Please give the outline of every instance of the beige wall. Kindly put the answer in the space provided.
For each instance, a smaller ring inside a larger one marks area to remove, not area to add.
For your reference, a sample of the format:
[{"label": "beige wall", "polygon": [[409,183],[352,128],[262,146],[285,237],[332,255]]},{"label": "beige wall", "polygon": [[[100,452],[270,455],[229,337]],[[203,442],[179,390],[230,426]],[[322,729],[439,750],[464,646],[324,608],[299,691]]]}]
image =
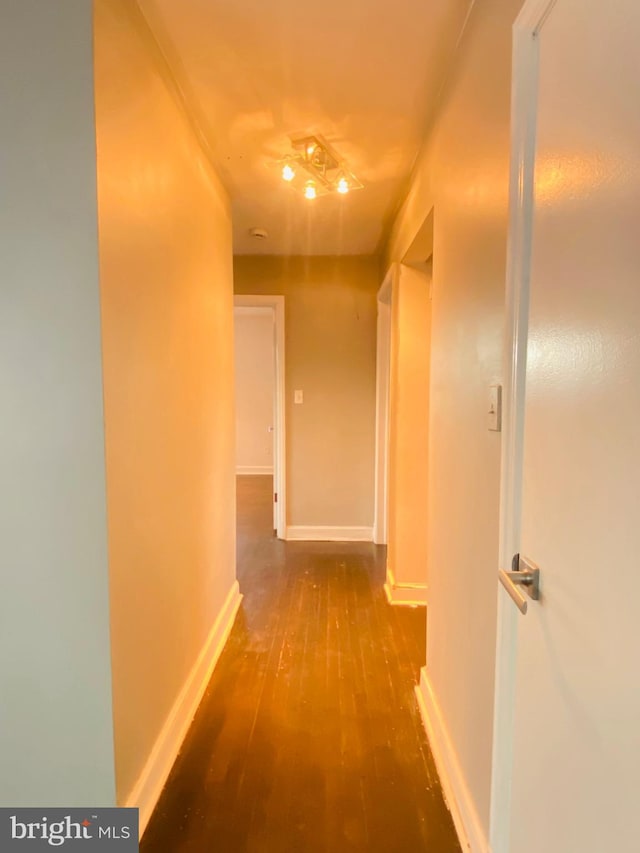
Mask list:
[{"label": "beige wall", "polygon": [[93,107],[91,5],[80,0],[51,3],[22,0],[2,5],[0,29],[0,111],[2,126],[0,148],[0,683],[0,806],[109,806],[115,804],[109,635],[107,545],[95,169],[95,135]]},{"label": "beige wall", "polygon": [[389,497],[388,548],[387,565],[397,586],[427,584],[429,403],[431,302],[430,297],[431,275],[400,264],[397,269],[392,286],[392,317],[391,340],[388,483]]},{"label": "beige wall", "polygon": [[429,608],[426,670],[482,826],[487,830],[489,816],[498,552],[500,434],[488,431],[485,417],[488,386],[501,379],[503,335],[508,186],[511,26],[522,0],[491,0],[475,4],[427,143],[417,165],[409,195],[394,225],[387,260],[401,260],[428,212],[434,207],[434,230],[429,487]]},{"label": "beige wall", "polygon": [[114,707],[118,802],[125,802],[230,590],[235,578],[234,529],[233,305],[230,215],[226,195],[203,157],[194,136],[163,77],[162,66],[128,0],[97,0],[95,7],[96,88],[101,285],[102,293]]},{"label": "beige wall", "polygon": [[[374,479],[376,331],[376,295],[380,280],[378,260],[368,257],[318,258],[237,256],[234,261],[235,291],[240,294],[279,294],[285,296],[286,328],[286,404],[288,525],[371,527],[373,523]],[[296,389],[304,391],[304,405],[294,405],[293,396]]]},{"label": "beige wall", "polygon": [[275,364],[274,313],[272,309],[258,309],[261,313],[246,313],[254,309],[236,309],[234,321],[235,341],[236,436],[236,469],[238,473],[272,473],[274,461],[274,433],[268,430],[274,427]]}]

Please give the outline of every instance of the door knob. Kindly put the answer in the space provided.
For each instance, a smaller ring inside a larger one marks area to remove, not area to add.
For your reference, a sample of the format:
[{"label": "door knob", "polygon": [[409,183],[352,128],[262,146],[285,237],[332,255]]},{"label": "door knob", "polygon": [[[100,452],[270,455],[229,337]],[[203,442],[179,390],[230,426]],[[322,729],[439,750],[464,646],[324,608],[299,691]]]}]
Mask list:
[{"label": "door knob", "polygon": [[512,560],[512,571],[499,570],[499,580],[523,615],[527,613],[528,602],[521,591],[522,587],[532,600],[539,600],[540,594],[539,582],[540,570],[536,565],[519,554],[515,554]]}]

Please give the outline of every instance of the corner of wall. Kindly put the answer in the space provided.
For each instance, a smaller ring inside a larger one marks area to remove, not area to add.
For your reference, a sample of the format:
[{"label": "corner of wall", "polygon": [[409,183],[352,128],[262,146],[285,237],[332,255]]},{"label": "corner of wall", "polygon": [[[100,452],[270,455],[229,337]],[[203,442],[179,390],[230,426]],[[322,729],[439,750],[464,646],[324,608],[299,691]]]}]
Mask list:
[{"label": "corner of wall", "polygon": [[125,806],[139,809],[139,833],[142,837],[196,713],[230,633],[242,600],[237,581],[235,581],[206,640],[175,701],[157,737],[147,760],[131,792],[126,798]]},{"label": "corner of wall", "polygon": [[461,846],[472,853],[490,853],[489,843],[478,814],[472,794],[466,782],[465,775],[432,686],[426,667],[420,670],[420,680],[415,689],[420,712],[434,758],[447,804],[451,813]]}]

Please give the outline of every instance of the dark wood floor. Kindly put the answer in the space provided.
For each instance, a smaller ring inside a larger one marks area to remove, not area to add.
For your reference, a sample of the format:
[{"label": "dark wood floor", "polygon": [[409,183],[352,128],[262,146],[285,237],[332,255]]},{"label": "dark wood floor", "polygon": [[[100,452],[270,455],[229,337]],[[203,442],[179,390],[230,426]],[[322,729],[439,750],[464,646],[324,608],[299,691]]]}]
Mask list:
[{"label": "dark wood floor", "polygon": [[460,850],[450,816],[445,806],[413,692],[419,668],[425,660],[425,617],[423,609],[390,608],[383,593],[384,551],[370,544],[284,543],[273,538],[270,477],[239,477],[238,482],[238,577],[245,597],[231,635],[142,842],[142,853],[167,853],[171,851],[208,851],[226,853],[447,853]]}]

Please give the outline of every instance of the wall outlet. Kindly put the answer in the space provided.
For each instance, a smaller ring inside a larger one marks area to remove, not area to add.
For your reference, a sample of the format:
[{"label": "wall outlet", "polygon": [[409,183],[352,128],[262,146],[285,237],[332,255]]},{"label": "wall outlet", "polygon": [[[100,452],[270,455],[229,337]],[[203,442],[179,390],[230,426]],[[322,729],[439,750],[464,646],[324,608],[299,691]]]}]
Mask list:
[{"label": "wall outlet", "polygon": [[297,404],[303,404],[303,399],[304,395],[302,390],[295,390],[294,393],[294,403]]}]

